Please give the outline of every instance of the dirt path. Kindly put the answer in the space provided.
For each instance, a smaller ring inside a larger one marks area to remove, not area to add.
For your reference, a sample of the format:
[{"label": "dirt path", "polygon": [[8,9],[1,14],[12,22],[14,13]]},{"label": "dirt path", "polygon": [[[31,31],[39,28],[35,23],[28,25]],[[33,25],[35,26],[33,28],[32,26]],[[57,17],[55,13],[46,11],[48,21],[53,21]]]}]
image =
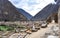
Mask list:
[{"label": "dirt path", "polygon": [[57,24],[50,23],[47,28],[42,28],[36,32],[31,34],[32,35],[30,35],[25,38],[41,38],[41,36],[42,36],[47,32],[49,32],[51,27],[54,25],[55,25]]},{"label": "dirt path", "polygon": [[[31,34],[26,36],[25,38],[41,38],[45,33],[49,32],[51,27],[54,25],[55,25],[57,24],[50,23],[47,28],[42,28],[36,32],[34,32]],[[9,38],[17,38],[19,34],[15,34],[16,36],[11,35]]]}]

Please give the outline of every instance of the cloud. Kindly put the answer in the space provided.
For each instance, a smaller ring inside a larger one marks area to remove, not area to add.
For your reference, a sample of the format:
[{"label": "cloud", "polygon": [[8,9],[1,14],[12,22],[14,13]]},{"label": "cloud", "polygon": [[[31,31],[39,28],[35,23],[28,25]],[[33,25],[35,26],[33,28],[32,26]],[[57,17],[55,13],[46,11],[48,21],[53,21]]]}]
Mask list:
[{"label": "cloud", "polygon": [[33,16],[34,16],[46,6],[51,3],[53,4],[57,3],[53,0],[9,0],[15,7],[24,9],[26,11]]},{"label": "cloud", "polygon": [[11,1],[14,5],[19,4],[19,2],[22,0],[8,0]]}]

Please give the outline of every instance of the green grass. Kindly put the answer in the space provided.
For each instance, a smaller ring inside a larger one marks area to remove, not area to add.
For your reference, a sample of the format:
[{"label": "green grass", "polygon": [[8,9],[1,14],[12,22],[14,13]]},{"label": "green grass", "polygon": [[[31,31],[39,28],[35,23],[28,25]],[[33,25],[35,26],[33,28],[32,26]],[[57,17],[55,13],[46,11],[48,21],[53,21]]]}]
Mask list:
[{"label": "green grass", "polygon": [[14,28],[4,25],[0,25],[0,31],[7,31],[15,29]]},{"label": "green grass", "polygon": [[10,26],[6,25],[0,25],[0,31],[10,31],[15,29],[16,28],[22,29],[26,29],[26,27],[22,25],[18,25],[14,26],[15,25]]}]

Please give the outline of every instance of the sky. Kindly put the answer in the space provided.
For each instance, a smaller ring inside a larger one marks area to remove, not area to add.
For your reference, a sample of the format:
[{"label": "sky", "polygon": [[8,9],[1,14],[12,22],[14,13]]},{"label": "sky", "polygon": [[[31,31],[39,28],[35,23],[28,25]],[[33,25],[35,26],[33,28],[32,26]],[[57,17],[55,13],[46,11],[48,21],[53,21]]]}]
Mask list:
[{"label": "sky", "polygon": [[57,3],[53,0],[9,0],[15,7],[20,8],[24,10],[33,16],[34,16],[46,6],[51,3],[54,4],[55,4]]}]

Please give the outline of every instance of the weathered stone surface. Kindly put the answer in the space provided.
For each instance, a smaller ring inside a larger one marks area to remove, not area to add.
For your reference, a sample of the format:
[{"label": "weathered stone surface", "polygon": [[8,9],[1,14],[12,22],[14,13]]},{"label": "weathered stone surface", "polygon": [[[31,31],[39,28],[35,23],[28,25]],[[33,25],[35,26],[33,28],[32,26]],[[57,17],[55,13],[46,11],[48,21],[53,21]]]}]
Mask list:
[{"label": "weathered stone surface", "polygon": [[[60,6],[59,6],[59,10],[58,10],[58,24],[59,24],[59,28],[60,28]],[[60,33],[59,33],[59,36],[60,36]],[[60,32],[60,31],[59,31]],[[60,38],[60,37],[59,37]]]}]

